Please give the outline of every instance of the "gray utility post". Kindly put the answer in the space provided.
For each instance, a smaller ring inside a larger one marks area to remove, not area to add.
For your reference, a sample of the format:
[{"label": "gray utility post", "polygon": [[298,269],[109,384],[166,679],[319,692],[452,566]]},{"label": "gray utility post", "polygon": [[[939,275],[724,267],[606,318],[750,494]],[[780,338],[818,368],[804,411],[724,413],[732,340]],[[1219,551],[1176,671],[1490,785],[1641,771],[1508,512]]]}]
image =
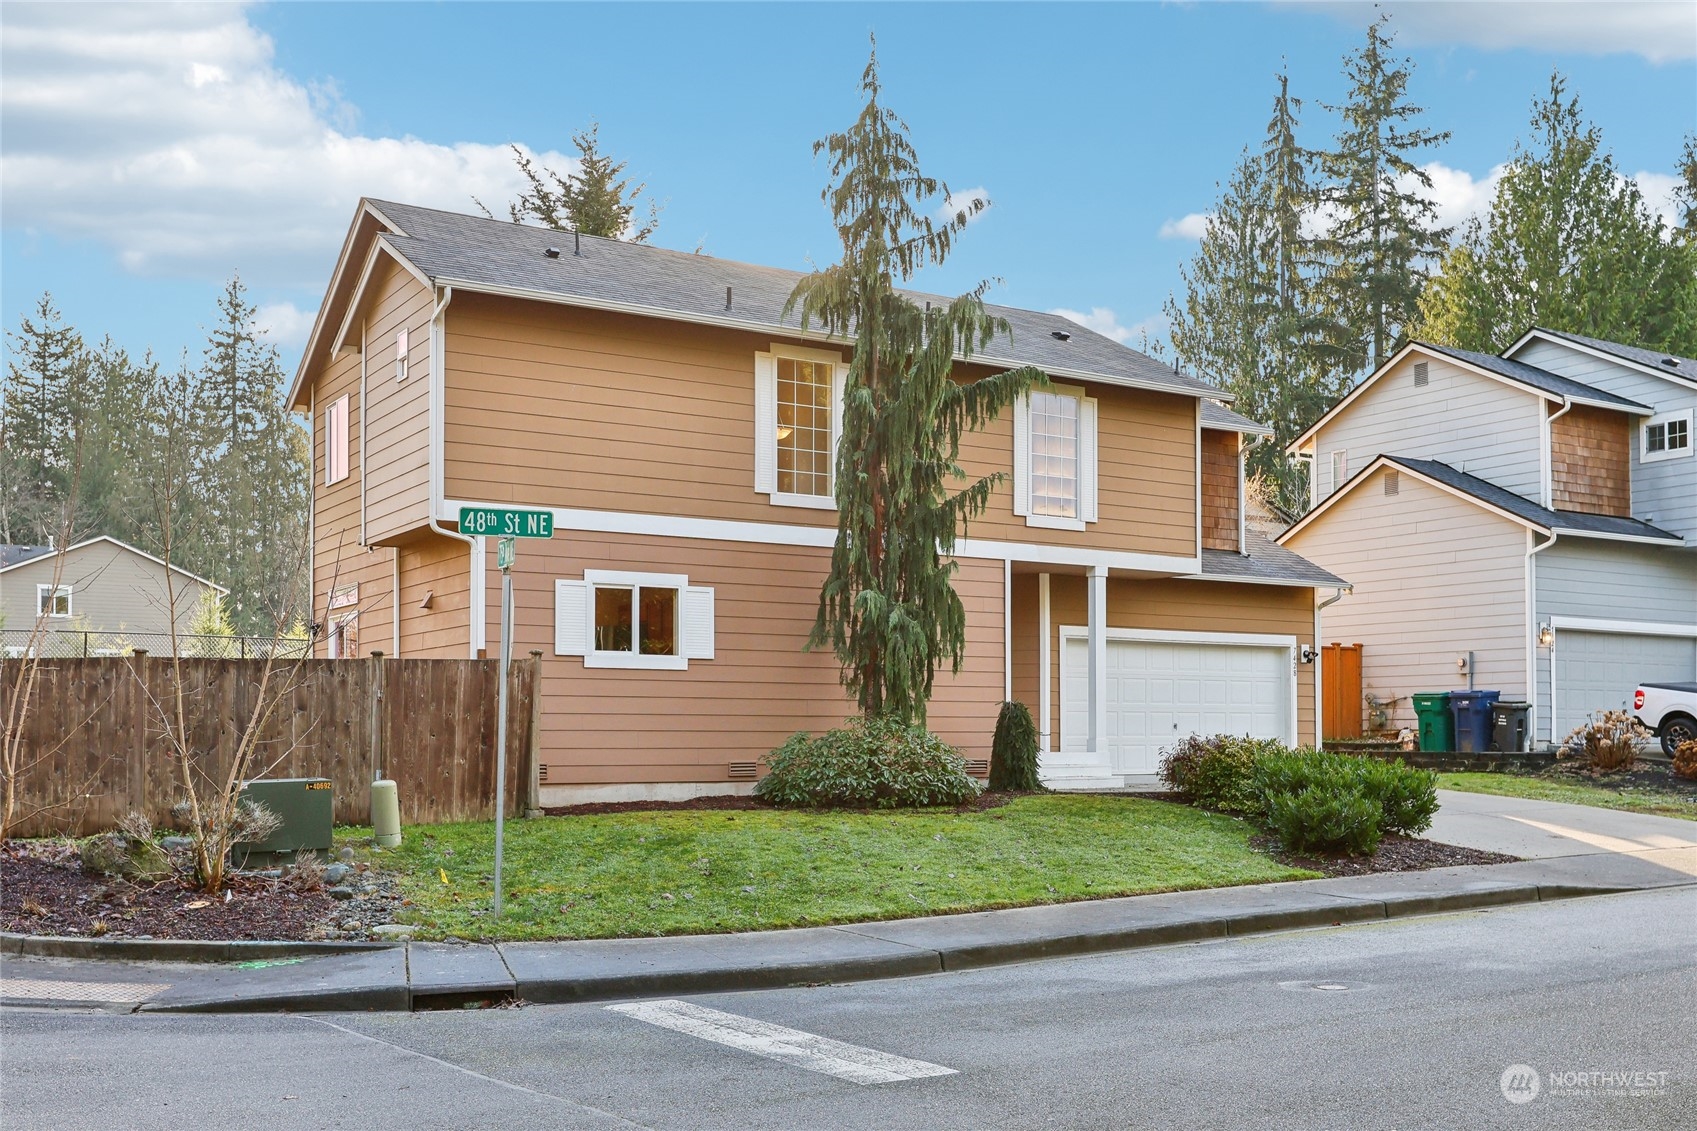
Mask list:
[{"label": "gray utility post", "polygon": [[511,569],[515,556],[516,538],[504,535],[497,542],[497,563],[502,575],[502,592],[498,703],[494,885],[493,915],[499,919],[503,909],[503,887],[502,872],[504,841],[504,816],[506,793],[507,729],[513,607]]}]

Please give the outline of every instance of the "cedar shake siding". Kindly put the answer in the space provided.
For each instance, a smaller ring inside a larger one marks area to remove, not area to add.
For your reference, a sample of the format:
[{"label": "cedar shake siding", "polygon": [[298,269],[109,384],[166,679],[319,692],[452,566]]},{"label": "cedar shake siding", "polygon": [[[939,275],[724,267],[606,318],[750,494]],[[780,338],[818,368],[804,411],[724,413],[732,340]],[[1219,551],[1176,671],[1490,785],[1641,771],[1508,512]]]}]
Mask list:
[{"label": "cedar shake siding", "polygon": [[1550,424],[1552,507],[1557,510],[1624,517],[1631,515],[1631,457],[1632,429],[1630,417],[1618,411],[1574,404],[1568,412],[1552,417]]},{"label": "cedar shake siding", "polygon": [[1240,549],[1239,479],[1238,464],[1238,435],[1232,432],[1205,430],[1201,433],[1202,475],[1202,546],[1206,549],[1236,551]]}]

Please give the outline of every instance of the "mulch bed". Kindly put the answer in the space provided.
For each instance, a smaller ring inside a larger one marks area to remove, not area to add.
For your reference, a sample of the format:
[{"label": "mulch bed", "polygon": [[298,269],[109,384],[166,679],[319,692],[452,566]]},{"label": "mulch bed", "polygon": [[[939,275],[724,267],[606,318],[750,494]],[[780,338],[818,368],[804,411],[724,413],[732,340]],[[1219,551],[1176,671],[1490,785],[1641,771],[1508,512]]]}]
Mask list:
[{"label": "mulch bed", "polygon": [[1392,834],[1384,837],[1376,853],[1368,857],[1309,857],[1283,851],[1274,837],[1259,834],[1250,840],[1253,848],[1286,865],[1320,872],[1329,877],[1412,871],[1456,866],[1510,863],[1517,861],[1518,857]]},{"label": "mulch bed", "polygon": [[1674,775],[1670,761],[1640,759],[1630,771],[1607,773],[1595,773],[1573,760],[1558,762],[1543,772],[1528,776],[1592,786],[1619,792],[1646,790],[1677,795],[1697,801],[1697,780]]},{"label": "mulch bed", "polygon": [[0,929],[25,934],[117,938],[228,940],[302,940],[328,937],[325,927],[339,909],[337,900],[322,892],[296,892],[269,878],[248,874],[233,874],[228,884],[229,898],[206,896],[176,876],[154,883],[135,883],[116,877],[88,875],[82,871],[74,845],[63,842],[9,843],[0,846]]}]

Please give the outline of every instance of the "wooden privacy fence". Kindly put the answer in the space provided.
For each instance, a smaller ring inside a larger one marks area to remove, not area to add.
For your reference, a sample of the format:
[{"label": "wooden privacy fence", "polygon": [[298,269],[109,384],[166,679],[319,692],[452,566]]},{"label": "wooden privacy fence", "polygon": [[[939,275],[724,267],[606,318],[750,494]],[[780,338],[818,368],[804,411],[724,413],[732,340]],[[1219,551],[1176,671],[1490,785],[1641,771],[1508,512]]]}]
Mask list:
[{"label": "wooden privacy fence", "polygon": [[1362,738],[1363,699],[1362,694],[1362,645],[1358,643],[1348,645],[1334,643],[1324,646],[1322,658],[1322,735],[1325,740]]},{"label": "wooden privacy fence", "polygon": [[[367,660],[274,661],[264,699],[273,704],[259,727],[259,742],[246,777],[322,777],[332,780],[337,823],[369,823],[369,783],[379,772],[397,782],[403,822],[420,823],[492,818],[495,800],[498,660],[383,659],[376,654]],[[125,812],[142,811],[158,826],[170,827],[170,809],[184,796],[161,711],[175,711],[175,679],[181,674],[188,746],[202,770],[221,784],[235,756],[237,743],[260,699],[265,660],[151,658],[143,654],[130,657],[40,660],[35,689],[24,716],[15,835],[86,834],[108,828]],[[534,803],[539,655],[512,664],[508,726],[508,813]],[[18,692],[27,661],[5,660],[0,683],[7,705]]]}]

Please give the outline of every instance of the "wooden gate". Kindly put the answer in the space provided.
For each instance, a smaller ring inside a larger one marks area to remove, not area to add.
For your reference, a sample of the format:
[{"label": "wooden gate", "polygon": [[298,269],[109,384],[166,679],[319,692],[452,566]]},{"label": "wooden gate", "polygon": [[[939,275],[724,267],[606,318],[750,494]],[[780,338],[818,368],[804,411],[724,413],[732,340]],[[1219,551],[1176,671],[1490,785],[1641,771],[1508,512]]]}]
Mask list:
[{"label": "wooden gate", "polygon": [[1362,644],[1331,643],[1322,649],[1322,737],[1326,740],[1356,739],[1362,737],[1363,702],[1362,693]]}]

